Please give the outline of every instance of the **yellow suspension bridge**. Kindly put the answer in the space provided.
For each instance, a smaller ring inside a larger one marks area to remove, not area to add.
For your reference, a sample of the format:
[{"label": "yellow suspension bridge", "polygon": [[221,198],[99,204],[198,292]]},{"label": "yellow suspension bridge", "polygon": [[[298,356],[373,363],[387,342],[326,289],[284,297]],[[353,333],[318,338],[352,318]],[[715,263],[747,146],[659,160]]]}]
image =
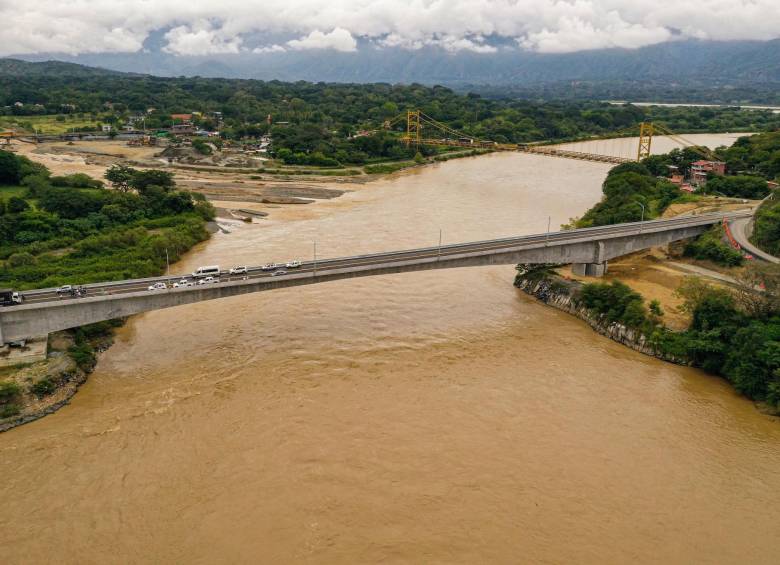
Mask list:
[{"label": "yellow suspension bridge", "polygon": [[[651,155],[651,148],[654,135],[659,134],[669,138],[681,146],[690,148],[706,159],[717,160],[716,156],[706,148],[699,146],[659,123],[645,122],[613,133],[613,138],[597,138],[555,145],[499,143],[494,141],[479,139],[454,129],[430,117],[419,110],[410,110],[405,113],[384,123],[384,129],[390,129],[405,117],[406,121],[406,128],[401,140],[409,146],[424,145],[487,149],[498,151],[517,151],[542,155],[616,164],[639,161]],[[625,151],[626,144],[615,145],[620,139],[631,135],[638,136],[638,143],[635,153],[628,155],[620,155],[620,151]],[[600,148],[599,144],[606,146]]]}]

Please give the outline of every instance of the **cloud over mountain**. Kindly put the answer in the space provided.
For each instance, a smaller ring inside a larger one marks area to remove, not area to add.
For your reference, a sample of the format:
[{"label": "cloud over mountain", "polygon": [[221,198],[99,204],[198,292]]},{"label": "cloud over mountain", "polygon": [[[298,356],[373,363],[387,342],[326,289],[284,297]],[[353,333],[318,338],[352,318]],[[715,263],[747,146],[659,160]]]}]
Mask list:
[{"label": "cloud over mountain", "polygon": [[4,40],[0,45],[0,55],[47,53],[134,53],[142,50],[151,33],[162,32],[164,51],[180,55],[204,55],[249,52],[280,52],[286,50],[331,49],[344,52],[355,51],[360,44],[416,49],[436,45],[446,50],[491,53],[510,44],[536,52],[557,53],[612,47],[635,48],[680,38],[717,39],[772,39],[780,36],[780,2],[776,0],[656,0],[650,4],[630,0],[328,0],[223,0],[209,3],[184,0],[26,0],[22,2],[0,1],[0,18],[4,23]]}]

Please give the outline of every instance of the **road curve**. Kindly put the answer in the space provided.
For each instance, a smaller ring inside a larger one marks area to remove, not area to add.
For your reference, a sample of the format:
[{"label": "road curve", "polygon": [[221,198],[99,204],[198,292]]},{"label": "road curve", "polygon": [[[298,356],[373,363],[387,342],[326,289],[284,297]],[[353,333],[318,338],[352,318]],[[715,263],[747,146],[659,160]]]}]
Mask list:
[{"label": "road curve", "polygon": [[733,238],[743,249],[758,259],[768,262],[777,264],[780,263],[780,259],[764,251],[752,244],[749,240],[748,233],[750,225],[753,221],[753,217],[739,218],[729,221],[729,227]]}]

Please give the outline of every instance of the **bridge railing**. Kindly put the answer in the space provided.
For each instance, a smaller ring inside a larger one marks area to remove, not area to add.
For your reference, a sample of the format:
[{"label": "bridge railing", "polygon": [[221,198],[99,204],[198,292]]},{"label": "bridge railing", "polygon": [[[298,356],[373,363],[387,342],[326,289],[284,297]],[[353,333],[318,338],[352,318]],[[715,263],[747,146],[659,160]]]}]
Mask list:
[{"label": "bridge railing", "polygon": [[[334,258],[318,258],[316,261],[317,267],[325,269],[331,264],[351,260],[358,260],[370,258],[390,258],[419,253],[433,253],[439,251],[450,252],[479,245],[514,243],[518,245],[562,243],[601,236],[604,239],[623,237],[633,229],[643,233],[650,233],[656,231],[663,231],[672,227],[705,225],[719,223],[725,218],[734,219],[742,217],[749,217],[752,213],[748,211],[717,213],[627,223],[525,235],[470,242],[455,243],[404,250],[372,253]],[[189,273],[180,273],[153,277],[91,283],[82,285],[89,290],[99,290],[119,284],[131,285],[138,284],[152,284],[156,282],[167,281],[190,275]],[[24,291],[25,295],[32,296],[53,292],[52,288]],[[262,270],[261,266],[248,267],[248,272],[257,272]],[[314,265],[313,261],[302,261],[303,265],[310,266]]]}]

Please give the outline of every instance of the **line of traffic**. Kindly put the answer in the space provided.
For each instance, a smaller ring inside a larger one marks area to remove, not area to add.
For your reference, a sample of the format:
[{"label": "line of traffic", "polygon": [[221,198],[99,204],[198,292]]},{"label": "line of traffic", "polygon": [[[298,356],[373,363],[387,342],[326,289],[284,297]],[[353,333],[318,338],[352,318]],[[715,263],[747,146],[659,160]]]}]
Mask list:
[{"label": "line of traffic", "polygon": [[[66,285],[57,289],[40,289],[24,293],[24,303],[40,303],[91,296],[122,294],[133,292],[162,290],[166,289],[287,275],[289,268],[298,273],[304,273],[354,267],[369,266],[373,264],[450,256],[463,253],[489,251],[539,244],[558,244],[597,237],[622,236],[640,231],[651,232],[660,227],[693,226],[713,223],[726,217],[731,218],[740,217],[748,213],[734,212],[633,223],[531,235],[466,243],[450,244],[441,246],[354,256],[313,261],[301,261],[295,260],[282,264],[272,263],[256,267],[237,266],[227,271],[220,270],[219,266],[201,267],[190,275],[165,276],[131,281],[117,281],[77,286]],[[22,301],[16,301],[13,305],[18,305]]]}]

